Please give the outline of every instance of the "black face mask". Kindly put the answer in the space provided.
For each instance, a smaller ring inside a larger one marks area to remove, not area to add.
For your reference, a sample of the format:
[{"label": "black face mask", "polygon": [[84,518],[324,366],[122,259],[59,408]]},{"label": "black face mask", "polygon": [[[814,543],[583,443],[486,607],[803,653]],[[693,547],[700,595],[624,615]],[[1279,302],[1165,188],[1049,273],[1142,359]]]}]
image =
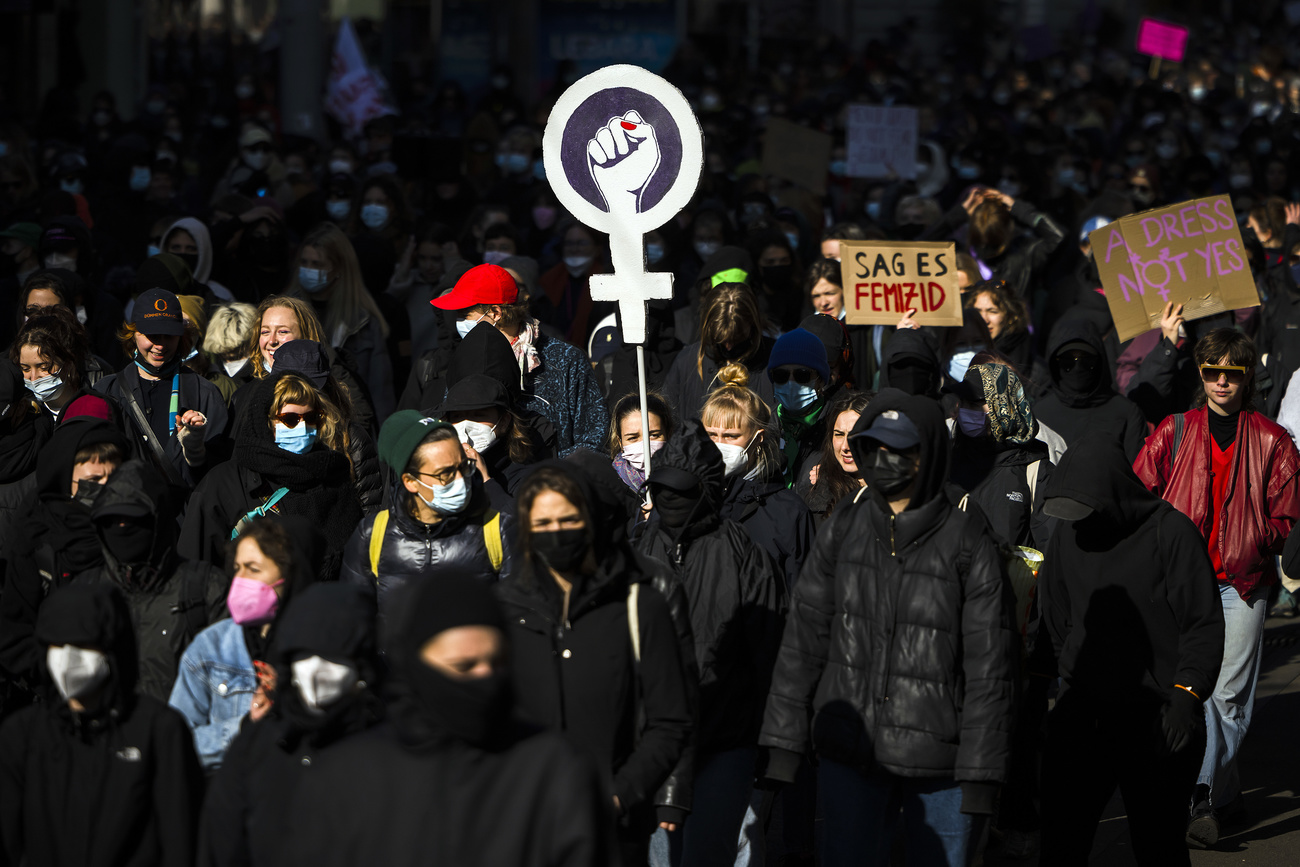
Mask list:
[{"label": "black face mask", "polygon": [[480,746],[493,742],[509,723],[513,697],[510,681],[504,671],[497,671],[488,677],[464,680],[452,679],[418,660],[410,666],[408,676],[411,693],[426,718],[448,733],[465,742]]},{"label": "black face mask", "polygon": [[1071,370],[1067,371],[1057,361],[1060,387],[1065,391],[1074,394],[1086,395],[1092,393],[1100,382],[1102,373],[1101,366],[1101,361],[1094,356],[1092,369],[1087,369],[1084,364],[1076,363]]},{"label": "black face mask", "polygon": [[935,371],[928,367],[920,365],[904,363],[897,366],[891,365],[888,370],[888,381],[890,386],[901,390],[912,395],[925,395],[930,393],[937,377]]},{"label": "black face mask", "polygon": [[114,521],[102,527],[101,533],[105,546],[117,561],[124,565],[134,565],[148,562],[153,540],[153,527],[139,521],[132,520],[125,522]]},{"label": "black face mask", "polygon": [[77,484],[77,492],[73,499],[90,509],[92,507],[105,487],[97,481],[89,480],[80,480]]},{"label": "black face mask", "polygon": [[286,251],[283,237],[277,234],[265,235],[248,235],[243,239],[240,249],[253,264],[266,268],[282,266],[286,260]]},{"label": "black face mask", "polygon": [[702,499],[701,495],[698,491],[693,495],[686,495],[668,488],[663,488],[653,492],[654,509],[658,514],[662,525],[672,530],[686,526],[694,515]]},{"label": "black face mask", "polygon": [[538,532],[531,535],[532,548],[545,562],[551,568],[562,573],[574,572],[581,565],[589,550],[586,529],[569,529],[550,532]]},{"label": "black face mask", "polygon": [[793,288],[793,265],[777,265],[761,267],[764,282],[770,290],[777,294],[786,294]]},{"label": "black face mask", "polygon": [[916,471],[912,457],[883,449],[879,449],[875,452],[872,468],[872,476],[875,488],[886,498],[896,495],[912,484],[916,476]]}]

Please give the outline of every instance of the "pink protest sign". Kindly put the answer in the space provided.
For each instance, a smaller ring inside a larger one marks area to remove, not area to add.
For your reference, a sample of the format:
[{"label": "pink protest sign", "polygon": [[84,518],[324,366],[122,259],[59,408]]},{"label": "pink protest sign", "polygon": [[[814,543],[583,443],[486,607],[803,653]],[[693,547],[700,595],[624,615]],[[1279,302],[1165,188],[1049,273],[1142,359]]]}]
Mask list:
[{"label": "pink protest sign", "polygon": [[1140,53],[1174,62],[1181,62],[1184,57],[1189,30],[1185,27],[1145,17],[1139,24],[1136,49]]}]

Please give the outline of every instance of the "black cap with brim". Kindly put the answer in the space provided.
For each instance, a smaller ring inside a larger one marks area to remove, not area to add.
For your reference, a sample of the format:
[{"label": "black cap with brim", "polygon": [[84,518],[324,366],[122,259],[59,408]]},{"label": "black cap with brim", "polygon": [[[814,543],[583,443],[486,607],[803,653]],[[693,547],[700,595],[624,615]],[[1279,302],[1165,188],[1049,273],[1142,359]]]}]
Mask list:
[{"label": "black cap with brim", "polygon": [[1078,500],[1067,497],[1051,497],[1044,500],[1042,508],[1045,515],[1067,521],[1076,521],[1084,519],[1094,512],[1094,508]]},{"label": "black cap with brim", "polygon": [[463,378],[450,388],[442,404],[436,412],[441,417],[454,412],[468,412],[490,408],[510,409],[510,401],[504,385],[496,379],[480,374],[472,374]]},{"label": "black cap with brim", "polygon": [[912,421],[905,415],[895,410],[886,410],[875,418],[868,429],[850,436],[852,440],[867,439],[876,441],[893,450],[905,450],[917,447],[921,444],[920,432]]},{"label": "black cap with brim", "polygon": [[1077,351],[1085,353],[1089,355],[1096,356],[1096,348],[1087,342],[1082,340],[1074,340],[1068,342],[1057,348],[1052,358],[1058,357],[1069,351]]},{"label": "black cap with brim", "polygon": [[650,476],[647,480],[647,484],[652,487],[667,488],[684,494],[693,492],[700,487],[700,480],[693,474],[685,470],[675,467],[670,467],[655,468],[652,463]]},{"label": "black cap with brim", "polygon": [[327,382],[330,372],[328,357],[319,343],[311,340],[297,339],[285,343],[276,350],[272,369],[274,373],[289,372],[295,373],[307,379],[317,388],[322,388]]},{"label": "black cap with brim", "polygon": [[135,301],[131,320],[139,332],[148,335],[184,335],[185,326],[180,305],[176,295],[166,289],[154,288],[139,294]]}]

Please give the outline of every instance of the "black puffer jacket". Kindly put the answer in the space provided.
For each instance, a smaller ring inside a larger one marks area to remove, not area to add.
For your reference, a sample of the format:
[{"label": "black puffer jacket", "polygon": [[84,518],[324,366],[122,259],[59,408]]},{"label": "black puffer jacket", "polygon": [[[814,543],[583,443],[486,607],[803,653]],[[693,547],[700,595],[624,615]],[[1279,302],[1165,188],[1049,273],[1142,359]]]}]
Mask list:
[{"label": "black puffer jacket", "polygon": [[700,678],[699,755],[707,757],[729,749],[755,746],[771,669],[780,640],[787,601],[775,563],[737,523],[719,517],[723,499],[724,470],[721,456],[698,420],[690,420],[657,457],[656,468],[676,468],[694,477],[703,489],[693,519],[677,530],[664,527],[655,515],[638,543],[638,550],[673,567],[687,594]]},{"label": "black puffer jacket", "polygon": [[47,701],[14,713],[0,730],[0,863],[59,867],[133,867],[192,864],[202,780],[191,736],[181,715],[155,699],[135,693],[135,655],[129,614],[119,594],[107,585],[72,585],[53,593],[41,613],[35,634],[42,645],[72,645],[100,649],[109,657],[111,672],[96,710],[74,715],[51,686],[46,692]]},{"label": "black puffer jacket", "polygon": [[[104,563],[88,574],[76,576],[75,580],[113,584],[124,595],[131,613],[139,660],[138,691],[162,701],[169,699],[182,653],[202,629],[229,615],[226,603],[230,580],[224,571],[206,562],[182,560],[175,552],[177,530],[167,484],[158,472],[137,459],[119,466],[105,485],[91,511],[99,531]],[[147,516],[154,524],[154,535],[148,560],[134,565],[119,563],[103,539],[105,522],[130,516]]]},{"label": "black puffer jacket", "polygon": [[721,517],[738,523],[746,530],[754,544],[759,546],[775,561],[787,592],[794,586],[804,561],[815,540],[816,528],[812,514],[801,498],[779,481],[767,482],[746,479],[738,475],[727,480],[725,498],[721,507]]},{"label": "black puffer jacket", "polygon": [[[1078,317],[1070,317],[1060,321],[1052,332],[1048,347],[1048,363],[1052,381],[1051,391],[1035,403],[1033,413],[1072,446],[1083,439],[1095,437],[1119,443],[1131,462],[1136,460],[1148,433],[1148,426],[1141,410],[1135,403],[1117,392],[1114,385],[1114,369],[1109,360],[1104,342],[1092,321]],[[1095,379],[1085,391],[1072,387],[1072,381],[1064,380],[1056,356],[1071,344],[1078,344],[1079,348],[1088,347],[1098,358],[1099,367]]]},{"label": "black puffer jacket", "polygon": [[948,470],[948,435],[938,403],[889,389],[881,392],[855,426],[852,450],[860,466],[869,466],[860,435],[886,410],[906,415],[921,432],[921,470],[910,506],[896,516],[875,490],[870,468],[864,471],[869,481],[858,501],[842,503],[823,526],[796,589],[764,719],[761,743],[774,749],[767,775],[787,780],[810,742],[820,756],[869,772],[878,768],[899,776],[955,779],[963,784],[964,811],[991,811],[994,785],[1004,779],[1010,744],[1015,673],[1014,634],[1003,566],[978,510],[964,512],[955,507],[960,493],[945,486]]},{"label": "black puffer jacket", "polygon": [[[340,580],[361,588],[377,603],[380,619],[387,622],[392,614],[393,599],[400,596],[396,591],[412,580],[436,580],[438,570],[455,567],[482,580],[494,582],[510,574],[515,533],[513,518],[492,506],[479,478],[475,474],[471,500],[462,513],[447,517],[435,524],[426,525],[411,517],[405,505],[411,496],[399,479],[392,487],[391,501],[396,504],[388,509],[388,522],[380,554],[378,577],[371,569],[370,548],[376,515],[369,516],[361,521],[345,548]],[[493,514],[498,514],[503,560],[499,571],[493,568],[484,538],[487,524]]]},{"label": "black puffer jacket", "polygon": [[383,467],[379,459],[374,438],[361,426],[354,422],[349,427],[348,457],[351,461],[357,494],[363,511],[370,514],[382,506],[384,497],[384,478]]}]

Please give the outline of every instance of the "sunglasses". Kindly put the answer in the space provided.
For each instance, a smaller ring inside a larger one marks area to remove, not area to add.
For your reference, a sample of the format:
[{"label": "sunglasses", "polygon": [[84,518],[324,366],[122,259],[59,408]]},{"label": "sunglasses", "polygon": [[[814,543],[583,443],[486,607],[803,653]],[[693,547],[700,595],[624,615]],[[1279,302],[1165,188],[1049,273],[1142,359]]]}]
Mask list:
[{"label": "sunglasses", "polygon": [[1077,368],[1084,372],[1092,372],[1097,369],[1098,359],[1094,357],[1080,357],[1068,356],[1058,360],[1058,367],[1063,372],[1071,372]]},{"label": "sunglasses", "polygon": [[1244,382],[1247,372],[1247,368],[1243,366],[1201,364],[1199,368],[1203,381],[1207,383],[1217,383],[1221,377],[1226,377],[1228,384],[1238,385]]},{"label": "sunglasses", "polygon": [[810,385],[815,379],[817,374],[812,370],[805,368],[798,368],[793,371],[781,368],[770,371],[770,380],[775,385],[782,385],[793,379],[798,385]]},{"label": "sunglasses", "polygon": [[319,426],[322,419],[322,415],[319,411],[313,410],[302,414],[291,412],[285,412],[272,416],[272,418],[279,421],[284,424],[287,428],[292,429],[297,427],[300,421],[305,421],[308,425]]}]

